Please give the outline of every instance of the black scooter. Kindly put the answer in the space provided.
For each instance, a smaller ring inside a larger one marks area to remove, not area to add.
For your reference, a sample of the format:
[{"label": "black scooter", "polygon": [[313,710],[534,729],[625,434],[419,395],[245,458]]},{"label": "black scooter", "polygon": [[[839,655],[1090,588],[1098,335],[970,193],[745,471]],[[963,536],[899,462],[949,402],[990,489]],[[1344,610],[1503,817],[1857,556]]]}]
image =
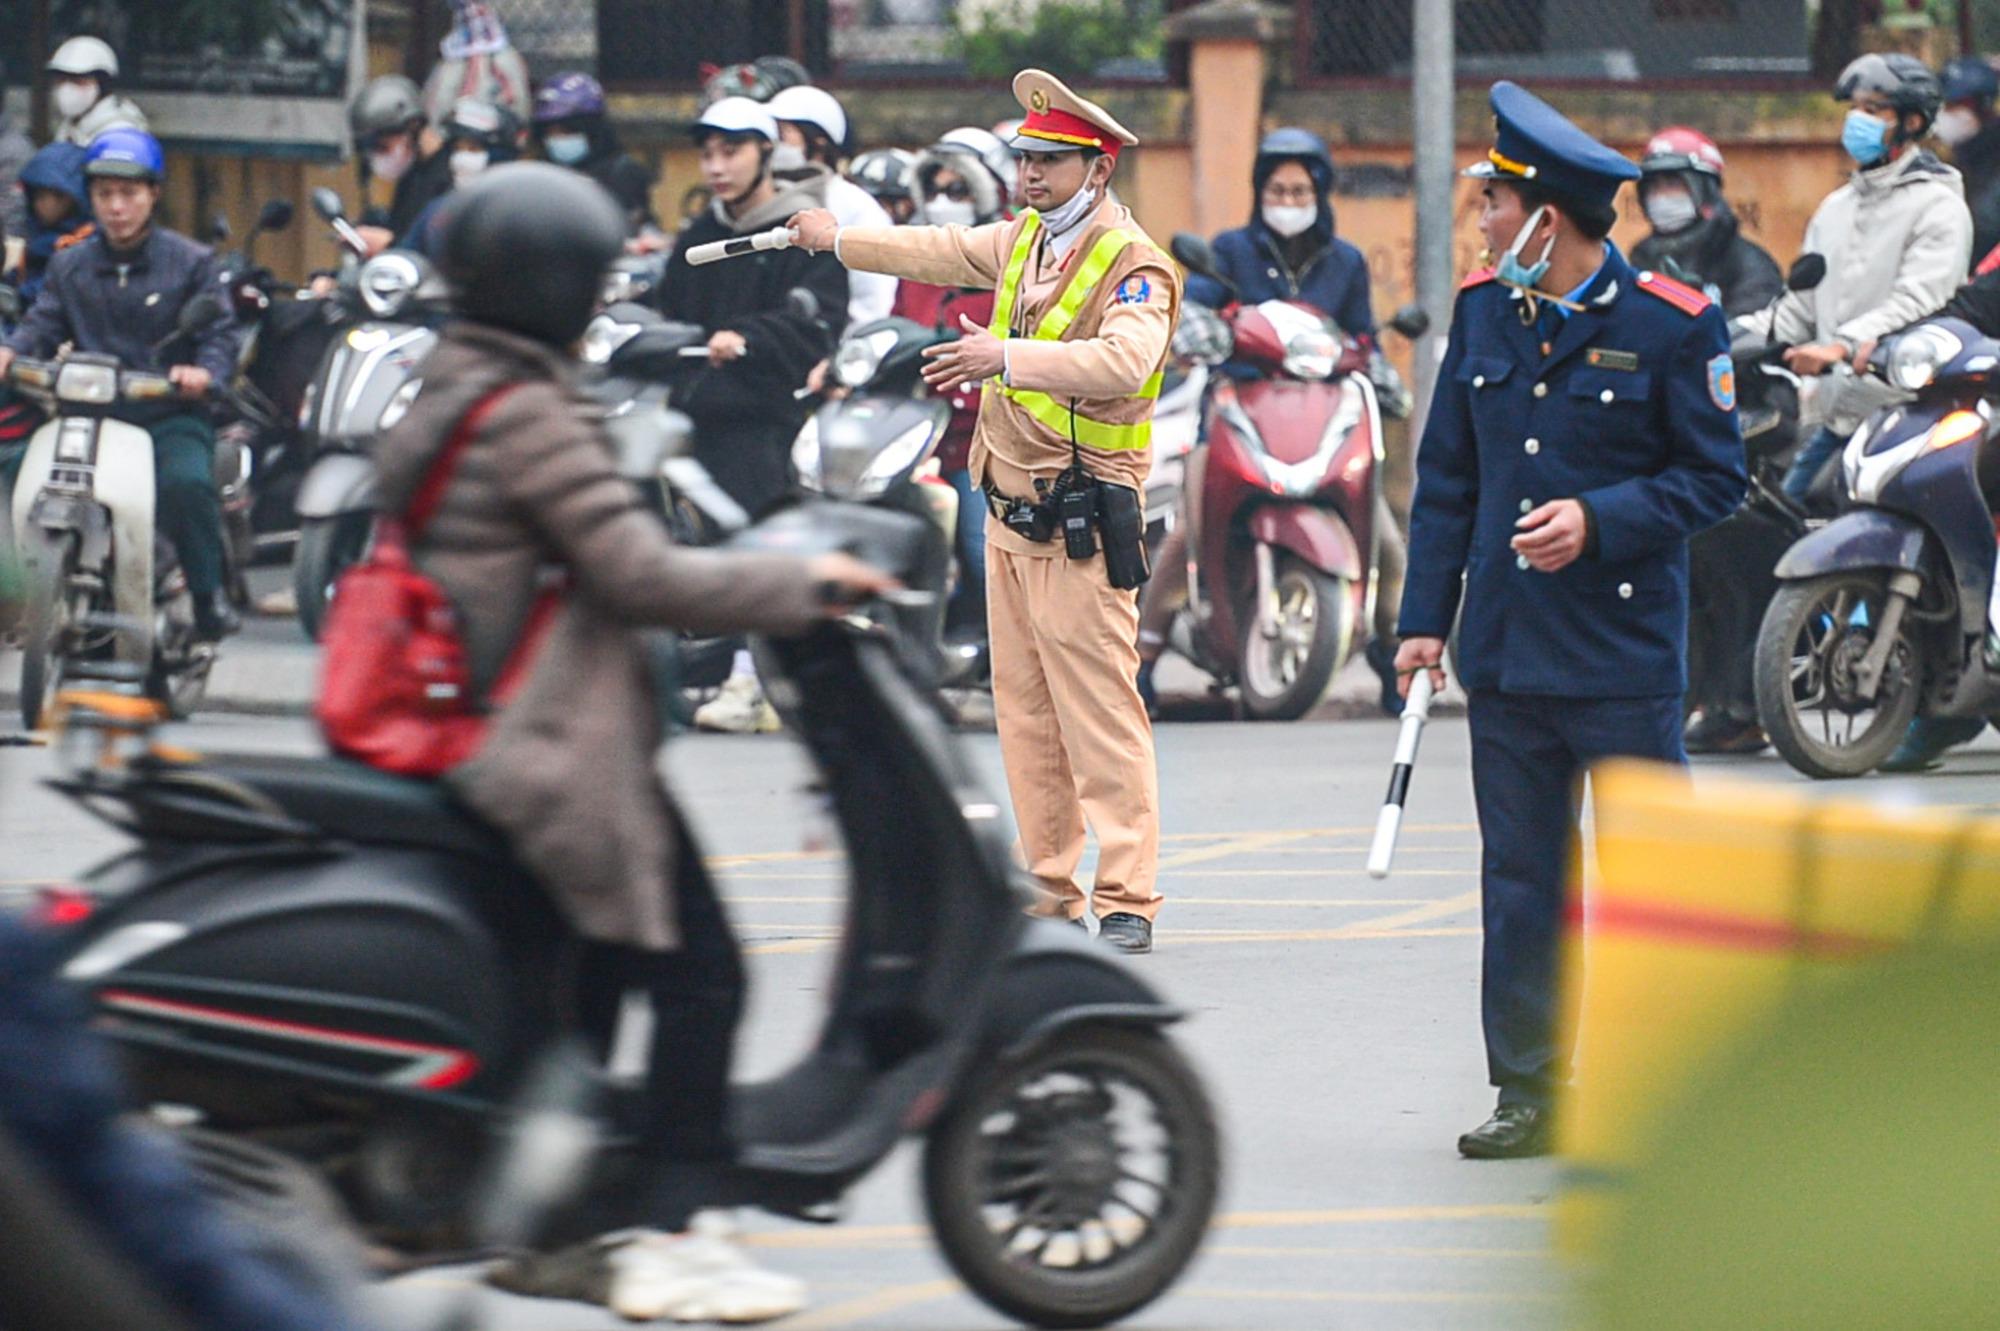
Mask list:
[{"label": "black scooter", "polygon": [[[819,1041],[791,1072],[738,1091],[731,1113],[741,1156],[709,1201],[827,1220],[841,1195],[911,1133],[924,1137],[924,1196],[936,1241],[965,1284],[1000,1312],[1040,1327],[1097,1327],[1146,1306],[1179,1276],[1201,1241],[1217,1198],[1218,1134],[1201,1083],[1163,1032],[1179,1014],[1081,929],[1023,916],[1000,806],[980,787],[897,636],[858,616],[772,645],[770,655],[799,696],[799,729],[828,786],[853,866],[850,905]],[[332,1179],[377,1242],[434,1254],[464,1240],[467,1163],[534,1057],[562,1033],[578,944],[495,836],[436,786],[329,759],[177,756],[146,746],[143,727],[77,700],[65,752],[102,740],[95,761],[73,761],[56,787],[137,837],[138,848],[94,870],[84,885],[103,905],[76,929],[65,974],[88,991],[146,1100],[189,1106],[237,1141],[306,1159]],[[734,540],[742,548],[804,553],[843,548],[902,577],[915,568],[928,532],[905,514],[822,501],[778,513]],[[632,1107],[612,1089],[604,1119],[621,1123]]]}]

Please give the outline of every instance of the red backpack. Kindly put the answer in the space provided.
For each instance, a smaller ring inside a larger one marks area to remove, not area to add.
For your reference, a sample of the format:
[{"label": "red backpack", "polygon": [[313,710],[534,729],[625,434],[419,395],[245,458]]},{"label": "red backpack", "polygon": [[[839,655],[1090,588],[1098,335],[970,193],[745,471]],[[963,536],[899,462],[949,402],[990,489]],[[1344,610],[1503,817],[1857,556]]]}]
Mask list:
[{"label": "red backpack", "polygon": [[493,707],[511,699],[561,600],[554,588],[540,595],[517,642],[485,700],[474,695],[457,613],[440,586],[414,567],[408,550],[437,509],[457,461],[487,414],[514,385],[505,385],[476,402],[454,430],[402,516],[382,515],[368,556],[341,576],[324,630],[321,688],[316,712],[324,737],[335,752],[387,772],[420,777],[438,776],[472,757],[483,742]]}]

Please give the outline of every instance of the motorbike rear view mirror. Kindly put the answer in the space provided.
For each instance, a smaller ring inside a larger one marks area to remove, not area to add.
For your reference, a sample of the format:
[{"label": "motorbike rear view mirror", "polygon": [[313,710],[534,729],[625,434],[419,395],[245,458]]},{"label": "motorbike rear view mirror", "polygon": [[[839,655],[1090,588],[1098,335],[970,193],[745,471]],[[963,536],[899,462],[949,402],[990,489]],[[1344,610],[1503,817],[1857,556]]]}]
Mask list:
[{"label": "motorbike rear view mirror", "polygon": [[789,291],[786,298],[786,306],[788,313],[798,320],[806,322],[817,322],[823,313],[821,303],[815,293],[805,287],[796,287]]},{"label": "motorbike rear view mirror", "polygon": [[1431,323],[1428,313],[1415,303],[1409,303],[1398,309],[1389,322],[1390,328],[1408,339],[1415,340],[1429,331]]},{"label": "motorbike rear view mirror", "polygon": [[1817,253],[1808,253],[1800,256],[1792,265],[1787,274],[1786,287],[1793,292],[1806,292],[1816,289],[1825,279],[1828,265],[1824,255]]},{"label": "motorbike rear view mirror", "polygon": [[256,229],[260,231],[280,231],[289,227],[294,220],[295,208],[291,201],[284,199],[271,199],[264,204],[258,217]]},{"label": "motorbike rear view mirror", "polygon": [[233,236],[233,229],[228,216],[225,212],[218,211],[212,215],[209,231],[209,235],[212,246],[219,248]]},{"label": "motorbike rear view mirror", "polygon": [[311,195],[311,204],[316,214],[329,223],[345,220],[344,205],[338,193],[331,188],[322,186],[314,189]]},{"label": "motorbike rear view mirror", "polygon": [[1209,279],[1223,286],[1230,297],[1234,298],[1236,293],[1233,285],[1221,272],[1212,247],[1206,239],[1192,233],[1182,232],[1174,235],[1170,243],[1170,253],[1188,271]]}]

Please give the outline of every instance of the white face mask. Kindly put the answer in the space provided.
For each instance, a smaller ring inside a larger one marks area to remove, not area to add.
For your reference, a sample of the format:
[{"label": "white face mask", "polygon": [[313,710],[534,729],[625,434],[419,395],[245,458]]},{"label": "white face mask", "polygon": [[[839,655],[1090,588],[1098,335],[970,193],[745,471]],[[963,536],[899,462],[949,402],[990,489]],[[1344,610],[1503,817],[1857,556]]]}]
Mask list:
[{"label": "white face mask", "polygon": [[1698,221],[1698,209],[1692,197],[1684,192],[1662,190],[1645,198],[1644,208],[1650,224],[1656,232],[1669,235],[1678,233]]},{"label": "white face mask", "polygon": [[62,118],[73,121],[79,119],[95,105],[100,95],[95,81],[88,83],[65,82],[54,89],[53,98],[56,109]]},{"label": "white face mask", "polygon": [[1290,238],[1302,234],[1313,226],[1317,218],[1317,205],[1264,205],[1261,210],[1261,216],[1265,225],[1279,237]]},{"label": "white face mask", "polygon": [[1065,203],[1040,214],[1043,224],[1051,235],[1059,236],[1071,230],[1094,210],[1100,197],[1099,191],[1089,183],[1087,176],[1085,185]]},{"label": "white face mask", "polygon": [[1974,137],[1981,127],[1977,114],[1968,108],[1954,106],[1942,110],[1936,118],[1935,129],[1939,138],[1948,145],[1956,146]]},{"label": "white face mask", "polygon": [[409,142],[403,141],[394,148],[369,154],[368,161],[371,175],[392,184],[399,181],[413,163],[414,154]]},{"label": "white face mask", "polygon": [[935,195],[926,200],[923,207],[924,220],[931,225],[973,225],[977,220],[975,207],[970,200],[952,199],[942,195]]},{"label": "white face mask", "polygon": [[773,150],[770,161],[771,170],[780,173],[802,170],[809,165],[804,149],[795,144],[780,142]]},{"label": "white face mask", "polygon": [[459,150],[451,153],[449,163],[454,186],[461,186],[485,170],[490,161],[490,154],[485,150]]}]

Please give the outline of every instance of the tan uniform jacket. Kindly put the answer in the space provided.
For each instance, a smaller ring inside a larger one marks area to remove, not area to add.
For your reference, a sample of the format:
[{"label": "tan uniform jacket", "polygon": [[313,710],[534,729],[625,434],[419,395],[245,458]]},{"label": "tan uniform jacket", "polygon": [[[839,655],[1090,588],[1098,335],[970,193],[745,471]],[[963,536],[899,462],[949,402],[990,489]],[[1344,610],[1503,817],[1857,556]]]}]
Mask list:
[{"label": "tan uniform jacket", "polygon": [[[1107,200],[1090,219],[1078,240],[1057,258],[1045,237],[1038,241],[1022,280],[1008,347],[1009,386],[1048,393],[1087,419],[1126,425],[1151,418],[1154,403],[1137,395],[1148,379],[1164,368],[1181,301],[1181,277],[1175,263],[1143,233],[1126,208]],[[838,255],[846,266],[944,286],[997,288],[1024,220],[1019,219],[977,227],[841,228]],[[990,386],[984,392],[969,461],[973,477],[1002,494],[1031,497],[1036,477],[1052,481],[1071,461],[1071,442]],[[1132,231],[1141,238],[1123,251],[1095,286],[1060,341],[1028,338],[1101,235],[1112,229]],[[1083,446],[1086,465],[1100,478],[1142,488],[1150,467],[1150,448],[1110,451]],[[1061,542],[1034,544],[996,524],[989,524],[988,540],[1014,553],[1049,557],[1061,552]]]}]

